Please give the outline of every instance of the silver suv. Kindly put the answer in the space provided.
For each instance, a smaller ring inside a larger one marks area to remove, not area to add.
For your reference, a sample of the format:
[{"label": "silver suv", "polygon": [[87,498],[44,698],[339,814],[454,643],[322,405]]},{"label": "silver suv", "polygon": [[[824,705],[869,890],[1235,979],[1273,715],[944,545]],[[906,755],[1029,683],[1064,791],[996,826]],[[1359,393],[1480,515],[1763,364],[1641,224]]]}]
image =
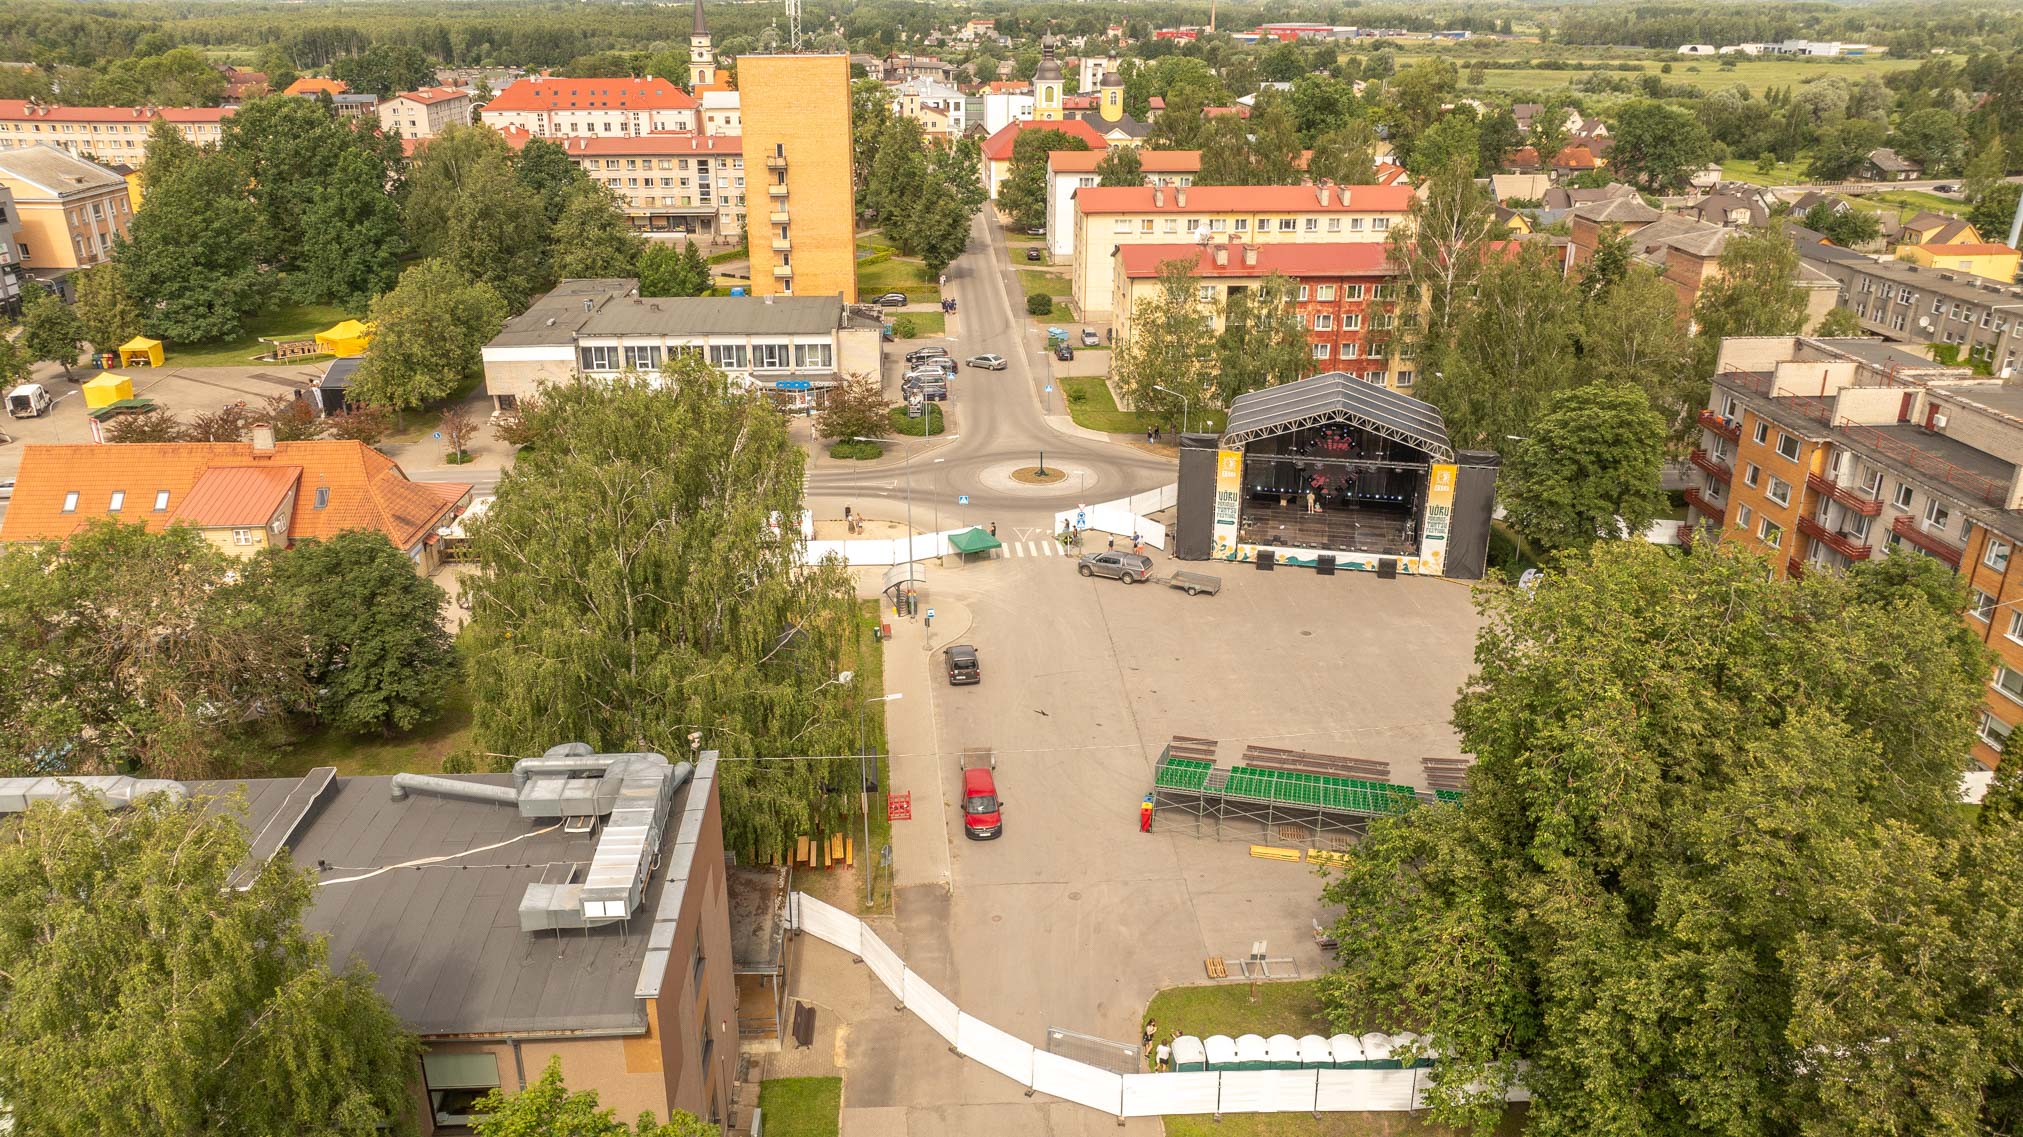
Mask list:
[{"label": "silver suv", "polygon": [[1085,555],[1079,559],[1078,573],[1086,578],[1098,575],[1115,578],[1127,584],[1147,580],[1153,563],[1142,555],[1124,552],[1107,551]]}]

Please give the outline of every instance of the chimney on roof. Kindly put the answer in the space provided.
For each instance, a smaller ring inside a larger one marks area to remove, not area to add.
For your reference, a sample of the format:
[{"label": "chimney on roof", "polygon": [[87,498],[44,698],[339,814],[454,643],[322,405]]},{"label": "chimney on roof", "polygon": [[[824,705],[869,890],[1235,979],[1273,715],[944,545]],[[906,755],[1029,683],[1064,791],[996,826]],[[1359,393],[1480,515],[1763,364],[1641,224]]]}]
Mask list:
[{"label": "chimney on roof", "polygon": [[255,457],[271,457],[275,450],[276,441],[274,428],[271,423],[257,422],[251,425],[251,440],[252,452]]},{"label": "chimney on roof", "polygon": [[1176,185],[1175,190],[1175,197],[1176,205],[1181,208],[1186,208],[1186,201],[1187,187],[1183,185]]},{"label": "chimney on roof", "polygon": [[1316,184],[1315,188],[1317,192],[1318,202],[1323,208],[1329,205],[1329,189],[1330,183],[1324,180]]},{"label": "chimney on roof", "polygon": [[1228,263],[1228,254],[1227,245],[1214,247],[1213,256],[1214,262],[1217,267],[1226,267]]},{"label": "chimney on roof", "polygon": [[1257,257],[1258,251],[1255,245],[1245,244],[1243,251],[1243,264],[1247,267],[1255,267],[1257,263]]}]

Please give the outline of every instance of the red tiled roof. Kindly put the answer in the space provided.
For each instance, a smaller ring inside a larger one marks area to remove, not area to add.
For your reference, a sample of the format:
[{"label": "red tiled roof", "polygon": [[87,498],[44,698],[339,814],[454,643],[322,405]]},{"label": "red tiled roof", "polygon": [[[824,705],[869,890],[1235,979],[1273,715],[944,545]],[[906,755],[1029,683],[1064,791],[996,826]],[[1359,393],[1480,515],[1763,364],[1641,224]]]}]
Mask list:
[{"label": "red tiled roof", "polygon": [[667,79],[541,77],[518,80],[501,92],[487,105],[487,111],[508,111],[693,109],[698,103],[677,84]]},{"label": "red tiled roof", "polygon": [[1026,131],[1048,129],[1081,138],[1088,143],[1091,150],[1101,151],[1108,147],[1108,141],[1098,131],[1082,119],[1069,119],[1057,121],[1023,120],[1009,123],[985,139],[981,145],[982,156],[985,160],[1004,161],[1011,159],[1017,137]]},{"label": "red tiled roof", "polygon": [[[1158,151],[1142,149],[1138,151],[1142,171],[1149,173],[1174,173],[1197,172],[1201,164],[1201,150]],[[1088,173],[1094,171],[1105,156],[1103,151],[1052,151],[1049,155],[1049,166],[1053,171],[1063,173]]]},{"label": "red tiled roof", "polygon": [[[1147,278],[1157,276],[1161,265],[1176,260],[1191,260],[1195,262],[1194,275],[1206,277],[1261,277],[1275,272],[1293,278],[1391,276],[1386,245],[1376,242],[1342,242],[1325,244],[1271,243],[1247,246],[1239,243],[1127,245],[1119,246],[1115,253],[1127,278]],[[1245,250],[1255,250],[1256,264],[1244,264]],[[1227,264],[1216,264],[1215,253],[1225,252]]]},{"label": "red tiled roof", "polygon": [[1206,117],[1211,118],[1233,114],[1244,119],[1251,117],[1251,109],[1247,106],[1239,104],[1228,106],[1216,106],[1204,107],[1201,113]]},{"label": "red tiled roof", "polygon": [[213,466],[203,471],[170,515],[170,523],[188,523],[204,528],[227,526],[263,527],[271,519],[284,500],[295,488],[302,472],[302,467],[261,464],[256,466]]},{"label": "red tiled roof", "polygon": [[469,97],[468,92],[452,87],[431,87],[395,94],[394,98],[407,100],[426,105],[452,99]]},{"label": "red tiled roof", "polygon": [[1599,164],[1589,147],[1569,145],[1561,150],[1556,156],[1553,163],[1555,168],[1590,169],[1598,168]]},{"label": "red tiled roof", "polygon": [[173,122],[218,122],[234,112],[234,108],[176,108],[113,106],[72,106],[44,103],[33,103],[20,99],[0,99],[0,120],[32,119],[61,122],[146,122],[158,117]]},{"label": "red tiled roof", "polygon": [[[206,474],[215,468],[299,468],[288,533],[289,539],[326,538],[351,529],[376,529],[404,550],[426,536],[472,487],[463,484],[410,482],[393,459],[356,441],[319,440],[276,443],[272,458],[256,458],[249,442],[203,443],[30,445],[24,449],[14,495],[0,524],[0,541],[64,539],[90,520],[107,517],[142,522],[155,531],[172,523]],[[127,497],[118,515],[107,512],[113,491],[124,491]],[[156,512],[152,504],[161,490],[169,493],[166,509]],[[62,509],[67,493],[80,495],[71,512]],[[320,509],[317,490],[328,490]],[[215,516],[211,506],[204,506],[204,516]]]},{"label": "red tiled roof", "polygon": [[1021,81],[993,81],[985,84],[983,89],[987,93],[999,94],[1012,93],[1029,93],[1031,89],[1031,84]]},{"label": "red tiled roof", "polygon": [[1183,191],[1167,189],[1160,195],[1164,204],[1155,205],[1155,187],[1093,187],[1077,191],[1077,209],[1085,214],[1162,212],[1185,213],[1240,212],[1253,213],[1347,212],[1405,213],[1413,197],[1411,187],[1366,185],[1327,187],[1300,186],[1195,186],[1185,190],[1186,204],[1179,203]]}]

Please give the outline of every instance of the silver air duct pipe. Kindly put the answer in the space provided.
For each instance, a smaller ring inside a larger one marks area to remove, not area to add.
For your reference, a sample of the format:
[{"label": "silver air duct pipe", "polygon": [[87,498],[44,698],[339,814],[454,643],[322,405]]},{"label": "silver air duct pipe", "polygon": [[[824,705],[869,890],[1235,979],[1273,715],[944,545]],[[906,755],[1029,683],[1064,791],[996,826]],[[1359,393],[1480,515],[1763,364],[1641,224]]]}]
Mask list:
[{"label": "silver air duct pipe", "polygon": [[401,773],[391,779],[391,799],[397,801],[405,800],[411,792],[446,798],[510,806],[517,804],[519,794],[515,788],[423,774]]}]

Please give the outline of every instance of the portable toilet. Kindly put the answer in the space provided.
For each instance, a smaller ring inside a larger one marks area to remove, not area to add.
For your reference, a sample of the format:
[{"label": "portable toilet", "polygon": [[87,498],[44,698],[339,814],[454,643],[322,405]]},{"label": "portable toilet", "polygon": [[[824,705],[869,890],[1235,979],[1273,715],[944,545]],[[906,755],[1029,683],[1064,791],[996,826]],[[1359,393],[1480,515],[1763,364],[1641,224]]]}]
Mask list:
[{"label": "portable toilet", "polygon": [[123,367],[161,367],[164,361],[164,348],[161,341],[143,336],[137,336],[120,346],[118,353],[119,365]]},{"label": "portable toilet", "polygon": [[109,372],[103,372],[81,385],[86,406],[90,409],[99,409],[119,401],[134,398],[131,380]]},{"label": "portable toilet", "polygon": [[1392,1050],[1394,1056],[1401,1068],[1421,1068],[1432,1065],[1429,1057],[1424,1054],[1425,1049],[1424,1040],[1413,1032],[1402,1032],[1391,1037]]},{"label": "portable toilet", "polygon": [[1280,1034],[1269,1037],[1267,1041],[1267,1068],[1278,1069],[1298,1069],[1300,1065],[1300,1052],[1298,1039],[1290,1035]]},{"label": "portable toilet", "polygon": [[1318,1069],[1331,1068],[1333,1064],[1332,1055],[1328,1040],[1317,1035],[1309,1035],[1300,1038],[1298,1043],[1300,1063],[1300,1067],[1306,1069]]},{"label": "portable toilet", "polygon": [[1209,1069],[1204,1044],[1200,1038],[1191,1035],[1177,1037],[1172,1044],[1173,1069],[1177,1072],[1199,1072]]},{"label": "portable toilet", "polygon": [[1237,1069],[1237,1050],[1235,1042],[1226,1035],[1214,1035],[1203,1040],[1205,1067],[1210,1070],[1228,1070]]},{"label": "portable toilet", "polygon": [[1338,1069],[1364,1069],[1364,1057],[1360,1041],[1357,1036],[1346,1034],[1338,1034],[1331,1037],[1329,1044],[1334,1067]]},{"label": "portable toilet", "polygon": [[1360,1037],[1365,1055],[1364,1069],[1400,1069],[1400,1065],[1392,1056],[1392,1045],[1389,1035],[1379,1032],[1369,1032]]},{"label": "portable toilet", "polygon": [[1240,1070],[1260,1070],[1269,1068],[1269,1050],[1265,1039],[1261,1036],[1253,1034],[1243,1034],[1236,1039],[1236,1056],[1234,1068]]}]

